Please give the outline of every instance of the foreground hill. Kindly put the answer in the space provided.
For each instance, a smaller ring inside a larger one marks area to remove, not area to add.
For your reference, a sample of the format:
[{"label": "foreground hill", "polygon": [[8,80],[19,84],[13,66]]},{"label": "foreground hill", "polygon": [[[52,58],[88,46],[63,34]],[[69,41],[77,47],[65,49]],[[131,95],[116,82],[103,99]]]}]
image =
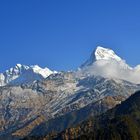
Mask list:
[{"label": "foreground hill", "polygon": [[[133,95],[128,99],[122,103],[123,104],[117,106],[113,109],[94,119],[89,119],[88,121],[84,122],[73,128],[70,128],[66,130],[59,134],[53,134],[53,133],[45,137],[47,139],[58,139],[62,140],[71,139],[90,140],[88,139],[97,140],[139,140],[140,138],[140,91]],[[40,139],[42,139],[41,136]],[[34,139],[36,138],[31,138]]]}]

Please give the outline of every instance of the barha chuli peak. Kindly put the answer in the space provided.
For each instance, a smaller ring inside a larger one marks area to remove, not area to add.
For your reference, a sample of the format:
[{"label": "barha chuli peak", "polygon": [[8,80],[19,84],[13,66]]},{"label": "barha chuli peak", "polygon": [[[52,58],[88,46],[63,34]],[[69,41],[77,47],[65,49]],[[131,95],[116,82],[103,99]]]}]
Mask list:
[{"label": "barha chuli peak", "polygon": [[98,46],[92,53],[89,59],[83,64],[82,64],[80,68],[81,68],[82,73],[90,74],[91,75],[102,76],[106,78],[119,79],[120,79],[135,83],[140,83],[140,70],[139,65],[135,67],[134,68],[128,65],[125,60],[124,60],[120,57],[112,50],[108,48],[104,48],[100,46]]},{"label": "barha chuli peak", "polygon": [[97,47],[92,53],[90,57],[82,66],[82,67],[91,65],[92,64],[96,61],[101,60],[111,60],[112,59],[118,61],[122,61],[122,59],[118,56],[116,55],[114,51],[108,48],[100,47],[102,46],[97,46]]}]

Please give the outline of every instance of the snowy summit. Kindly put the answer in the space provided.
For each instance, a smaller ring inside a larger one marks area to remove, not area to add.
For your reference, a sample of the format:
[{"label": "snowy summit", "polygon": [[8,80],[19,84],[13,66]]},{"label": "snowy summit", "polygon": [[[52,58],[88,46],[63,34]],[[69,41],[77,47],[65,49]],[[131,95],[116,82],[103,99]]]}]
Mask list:
[{"label": "snowy summit", "polygon": [[98,46],[96,50],[93,55],[95,54],[95,59],[98,60],[103,60],[101,59],[108,60],[113,59],[117,61],[121,61],[122,59],[118,56],[117,56],[113,50],[106,48],[105,48]]},{"label": "snowy summit", "polygon": [[10,69],[5,71],[4,73],[0,73],[0,86],[4,86],[4,85],[13,83],[16,84],[28,83],[32,82],[36,80],[40,80],[46,78],[50,75],[54,73],[56,73],[56,71],[52,71],[46,67],[47,68],[42,68],[37,65],[28,66],[26,65],[16,64],[15,67],[11,68]]},{"label": "snowy summit", "polygon": [[89,75],[94,75],[101,76],[107,78],[116,79],[120,79],[128,81],[134,83],[140,83],[140,65],[139,65],[135,67],[134,68],[128,65],[125,61],[126,60],[121,59],[114,51],[108,48],[103,48],[105,47],[98,46],[93,52],[90,57],[80,68],[81,68],[81,72],[86,74]]},{"label": "snowy summit", "polygon": [[101,60],[115,60],[119,62],[119,61],[123,61],[122,60],[119,56],[116,55],[114,51],[108,48],[100,47],[102,46],[97,46],[97,47],[93,52],[90,57],[81,67],[83,67],[91,65],[96,61]]}]

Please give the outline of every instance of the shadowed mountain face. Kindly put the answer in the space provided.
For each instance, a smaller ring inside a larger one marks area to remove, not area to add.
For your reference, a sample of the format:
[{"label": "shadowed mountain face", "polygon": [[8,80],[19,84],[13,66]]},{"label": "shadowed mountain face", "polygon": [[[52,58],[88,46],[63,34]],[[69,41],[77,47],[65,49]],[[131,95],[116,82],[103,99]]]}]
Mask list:
[{"label": "shadowed mountain face", "polygon": [[[61,134],[51,133],[50,135],[44,136],[44,138],[49,139],[57,139],[62,140],[73,139],[77,139],[82,140],[80,139],[87,140],[91,139],[94,140],[139,140],[140,138],[140,92],[137,92],[121,104],[103,114],[97,117],[86,120],[88,121],[83,122],[75,127],[71,128],[68,129],[60,133]],[[31,139],[37,139],[32,137]],[[43,139],[43,137],[40,137],[40,139]]]}]

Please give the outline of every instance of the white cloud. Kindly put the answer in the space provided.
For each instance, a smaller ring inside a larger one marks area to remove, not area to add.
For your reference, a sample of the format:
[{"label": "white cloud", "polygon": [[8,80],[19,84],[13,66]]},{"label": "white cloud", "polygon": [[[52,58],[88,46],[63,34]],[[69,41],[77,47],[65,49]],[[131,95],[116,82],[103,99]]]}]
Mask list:
[{"label": "white cloud", "polygon": [[140,84],[140,66],[136,67],[137,68],[132,68],[127,65],[124,61],[120,61],[120,62],[113,60],[99,60],[95,62],[90,66],[86,67],[81,70],[82,73],[87,75],[91,75],[102,76],[108,78],[115,78],[124,80],[135,83]]}]

